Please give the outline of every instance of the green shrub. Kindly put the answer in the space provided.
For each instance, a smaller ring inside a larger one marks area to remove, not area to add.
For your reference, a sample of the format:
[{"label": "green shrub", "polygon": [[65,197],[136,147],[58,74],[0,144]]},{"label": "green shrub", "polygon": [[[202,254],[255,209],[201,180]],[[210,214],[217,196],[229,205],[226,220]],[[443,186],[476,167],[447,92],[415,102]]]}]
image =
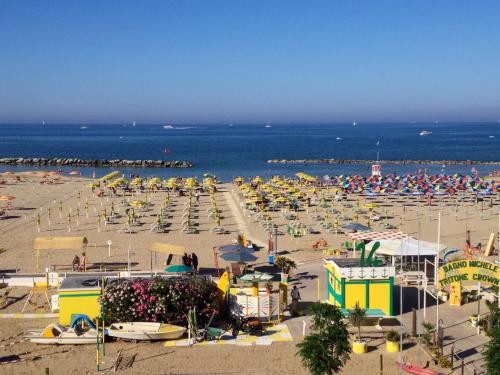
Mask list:
[{"label": "green shrub", "polygon": [[313,375],[329,375],[339,373],[346,362],[350,358],[351,348],[349,341],[349,334],[340,309],[338,307],[328,304],[316,303],[311,306],[312,316],[312,328],[313,332],[305,337],[303,341],[296,345],[299,349],[297,354],[301,356],[303,365],[308,368],[309,372]]},{"label": "green shrub", "polygon": [[195,308],[200,323],[206,322],[214,311],[218,311],[219,307],[218,292],[216,285],[199,276],[185,279],[175,278],[167,279],[158,277],[153,279],[120,279],[113,281],[106,286],[101,301],[105,320],[108,324],[116,322],[148,321],[155,322],[164,322],[183,325],[187,325],[186,315],[190,309]]}]

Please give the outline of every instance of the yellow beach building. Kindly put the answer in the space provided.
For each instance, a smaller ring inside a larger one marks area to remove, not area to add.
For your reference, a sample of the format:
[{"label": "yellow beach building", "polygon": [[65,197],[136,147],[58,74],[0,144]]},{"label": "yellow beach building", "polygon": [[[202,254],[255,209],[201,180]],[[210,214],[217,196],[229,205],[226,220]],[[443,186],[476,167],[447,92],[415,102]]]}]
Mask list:
[{"label": "yellow beach building", "polygon": [[377,265],[361,266],[361,258],[324,258],[324,265],[326,270],[327,290],[327,295],[329,303],[340,307],[345,315],[358,303],[361,308],[366,309],[366,315],[376,317],[393,316],[393,296],[395,269],[393,266],[385,264]]}]

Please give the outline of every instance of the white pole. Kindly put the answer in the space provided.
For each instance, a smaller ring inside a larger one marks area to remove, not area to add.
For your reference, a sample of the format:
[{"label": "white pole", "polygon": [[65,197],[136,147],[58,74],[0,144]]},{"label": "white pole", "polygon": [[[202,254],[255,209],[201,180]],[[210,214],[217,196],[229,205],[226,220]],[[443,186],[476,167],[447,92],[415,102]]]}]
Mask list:
[{"label": "white pole", "polygon": [[426,320],[426,308],[427,290],[427,258],[424,263],[424,269],[425,279],[424,296],[423,305],[424,303],[423,310],[423,318],[425,322]]},{"label": "white pole", "polygon": [[438,216],[438,231],[437,246],[437,250],[435,262],[435,278],[436,300],[436,327],[438,327],[439,321],[439,307],[438,288],[439,290],[438,283],[438,277],[439,255],[440,242],[441,228],[441,211],[439,211]]},{"label": "white pole", "polygon": [[[417,265],[417,292],[418,294],[417,299],[417,303],[418,309],[416,315],[416,320],[417,332],[418,330],[418,324],[420,316],[421,304],[421,285],[420,264],[420,250],[421,242],[420,244],[421,228],[421,221],[419,221],[418,224],[418,232]],[[424,300],[425,298],[425,291],[424,293]]]},{"label": "white pole", "polygon": [[[400,253],[401,251],[400,260],[400,281],[399,279],[400,285],[400,363],[403,363],[403,309],[403,288],[402,284],[403,272],[403,239],[401,239],[401,246]],[[399,370],[400,374],[402,374],[402,369]]]}]

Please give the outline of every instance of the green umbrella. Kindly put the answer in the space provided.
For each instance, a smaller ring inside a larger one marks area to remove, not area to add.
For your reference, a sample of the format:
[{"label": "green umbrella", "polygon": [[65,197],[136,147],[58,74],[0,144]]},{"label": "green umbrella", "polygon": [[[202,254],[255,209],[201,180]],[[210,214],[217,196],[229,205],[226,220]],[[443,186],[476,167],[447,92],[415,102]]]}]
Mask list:
[{"label": "green umbrella", "polygon": [[184,273],[191,272],[192,270],[192,268],[188,266],[184,265],[171,265],[165,268],[165,272],[180,273]]}]

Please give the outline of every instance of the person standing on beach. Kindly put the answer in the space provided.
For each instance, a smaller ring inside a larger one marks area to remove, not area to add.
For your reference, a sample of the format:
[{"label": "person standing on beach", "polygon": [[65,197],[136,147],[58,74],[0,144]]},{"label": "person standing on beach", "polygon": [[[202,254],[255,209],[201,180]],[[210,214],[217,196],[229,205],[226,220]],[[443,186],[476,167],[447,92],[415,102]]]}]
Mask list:
[{"label": "person standing on beach", "polygon": [[79,271],[82,272],[86,272],[87,260],[86,253],[84,252],[82,252],[82,256],[79,259]]},{"label": "person standing on beach", "polygon": [[198,259],[197,255],[193,252],[191,257],[192,263],[192,267],[195,273],[199,272],[198,271]]},{"label": "person standing on beach", "polygon": [[291,292],[291,296],[292,300],[290,309],[290,313],[292,317],[296,316],[297,309],[298,305],[298,303],[301,298],[299,290],[295,284]]},{"label": "person standing on beach", "polygon": [[197,205],[199,202],[200,196],[200,192],[198,191],[196,191],[195,196],[195,201]]}]

